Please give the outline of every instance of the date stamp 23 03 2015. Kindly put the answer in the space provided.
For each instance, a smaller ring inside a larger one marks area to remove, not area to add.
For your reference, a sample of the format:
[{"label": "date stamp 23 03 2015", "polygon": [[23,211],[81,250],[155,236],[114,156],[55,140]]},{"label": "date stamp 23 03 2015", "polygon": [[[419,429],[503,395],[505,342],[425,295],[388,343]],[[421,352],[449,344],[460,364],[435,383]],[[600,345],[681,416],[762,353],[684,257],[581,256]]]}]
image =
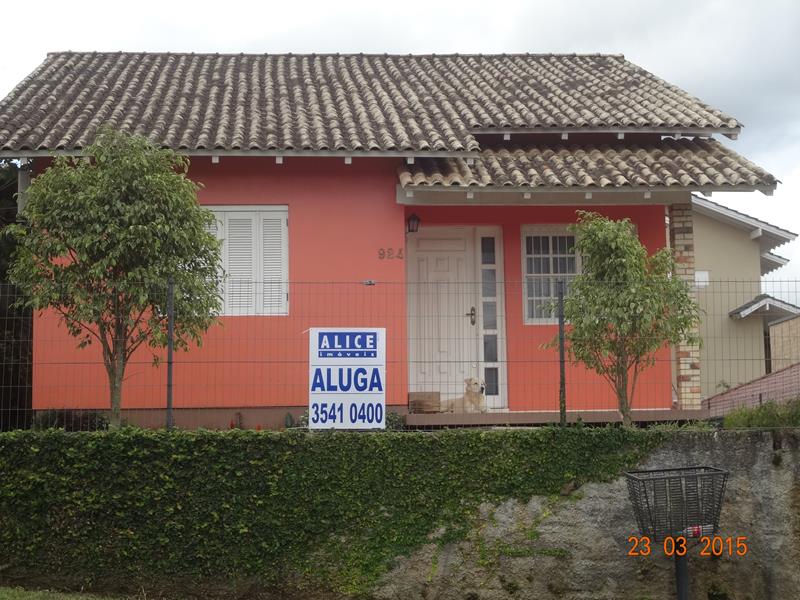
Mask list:
[{"label": "date stamp 23 03 2015", "polygon": [[[699,537],[698,542],[695,548],[699,549],[698,555],[702,557],[745,557],[749,550],[747,542],[747,536],[711,536],[705,535]],[[664,554],[669,557],[686,555],[691,550],[686,536],[667,536],[661,544],[656,544],[647,536],[639,536],[631,535],[627,540],[630,545],[627,556],[640,557],[648,556],[659,547]]]}]

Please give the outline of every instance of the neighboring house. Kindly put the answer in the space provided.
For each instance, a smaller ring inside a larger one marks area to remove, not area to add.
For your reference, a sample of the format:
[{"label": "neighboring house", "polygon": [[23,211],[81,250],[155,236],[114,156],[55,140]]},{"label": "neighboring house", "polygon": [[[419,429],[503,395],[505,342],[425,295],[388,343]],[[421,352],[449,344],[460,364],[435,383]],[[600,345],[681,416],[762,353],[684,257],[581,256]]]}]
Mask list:
[{"label": "neighboring house", "polygon": [[[770,359],[771,370],[776,371],[800,363],[800,316],[800,308],[787,316],[773,320],[769,323]],[[800,378],[797,382],[797,395],[800,396]]]},{"label": "neighboring house", "polygon": [[[740,134],[740,122],[616,55],[244,55],[93,53],[53,53],[0,104],[0,156],[30,159],[34,176],[53,154],[80,154],[102,123],[147,136],[156,143],[192,156],[189,176],[203,184],[199,201],[219,214],[218,233],[224,241],[224,268],[235,279],[226,283],[223,324],[208,331],[203,347],[178,356],[174,375],[178,424],[226,425],[237,415],[245,425],[281,423],[287,410],[300,413],[307,404],[307,328],[318,326],[381,326],[387,328],[387,403],[405,411],[410,392],[434,392],[446,398],[462,394],[465,377],[484,378],[491,414],[462,417],[471,422],[533,422],[551,419],[559,404],[557,351],[543,346],[557,331],[548,307],[555,295],[554,278],[567,278],[580,269],[567,225],[576,221],[576,210],[591,209],[613,218],[630,217],[650,252],[671,244],[680,265],[677,276],[695,282],[696,227],[715,222],[692,205],[691,192],[734,191],[772,193],[777,180],[716,139]],[[35,318],[33,407],[106,408],[105,376],[96,349],[78,350],[50,313]],[[657,364],[642,375],[634,407],[637,418],[675,418],[699,410],[702,394],[700,349],[683,345],[659,353]],[[616,400],[606,382],[580,367],[567,365],[568,408],[596,419],[615,419]],[[132,421],[163,407],[164,372],[153,368],[142,352],[127,373],[124,407]],[[458,420],[458,415],[418,415],[417,424]],[[708,263],[714,277],[721,267]]]},{"label": "neighboring house", "polygon": [[703,314],[700,332],[702,343],[700,354],[702,398],[706,398],[762,376],[770,371],[769,350],[769,327],[774,321],[800,313],[800,309],[788,302],[762,293],[761,277],[786,264],[786,259],[772,252],[776,247],[796,239],[796,234],[698,196],[692,196],[694,231],[695,279],[698,301]]}]

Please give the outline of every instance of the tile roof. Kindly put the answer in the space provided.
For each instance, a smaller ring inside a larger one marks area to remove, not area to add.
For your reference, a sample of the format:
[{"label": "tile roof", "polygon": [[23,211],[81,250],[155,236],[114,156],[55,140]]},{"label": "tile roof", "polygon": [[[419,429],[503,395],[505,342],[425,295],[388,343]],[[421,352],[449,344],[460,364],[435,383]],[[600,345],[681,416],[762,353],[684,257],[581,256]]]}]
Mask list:
[{"label": "tile roof", "polygon": [[52,53],[0,103],[0,151],[41,150],[77,150],[91,143],[99,126],[105,123],[144,135],[160,145],[190,152],[207,150],[444,152],[479,151],[478,134],[498,128],[512,130],[655,130],[667,132],[736,132],[740,123],[617,55],[252,55],[141,53]]},{"label": "tile roof", "polygon": [[399,179],[402,186],[435,186],[549,188],[608,188],[655,187],[748,189],[757,188],[768,192],[778,183],[772,175],[716,141],[667,138],[650,145],[629,145],[607,146],[583,145],[535,146],[524,149],[486,149],[470,164],[463,157],[423,158],[399,167]]}]

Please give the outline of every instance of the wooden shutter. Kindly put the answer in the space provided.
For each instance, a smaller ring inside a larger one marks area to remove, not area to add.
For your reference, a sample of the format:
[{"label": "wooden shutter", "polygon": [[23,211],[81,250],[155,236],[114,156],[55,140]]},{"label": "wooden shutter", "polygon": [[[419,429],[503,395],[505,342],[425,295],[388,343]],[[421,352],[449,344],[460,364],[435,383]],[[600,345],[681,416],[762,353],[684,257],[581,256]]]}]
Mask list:
[{"label": "wooden shutter", "polygon": [[[225,295],[224,276],[225,272],[224,251],[224,241],[221,251],[221,258],[220,271],[217,275],[218,294],[222,300],[222,307],[221,314],[225,314]],[[206,227],[206,231],[215,236],[218,240],[223,241],[222,233],[224,230],[224,215],[216,212],[214,214],[214,221]]]},{"label": "wooden shutter", "polygon": [[226,233],[224,243],[226,247],[226,282],[225,313],[229,315],[244,315],[255,314],[255,282],[257,277],[256,260],[257,255],[256,251],[257,233],[255,228],[256,222],[252,213],[237,213],[226,214]]},{"label": "wooden shutter", "polygon": [[261,214],[261,279],[262,283],[260,313],[267,315],[274,315],[287,314],[288,300],[287,296],[288,260],[287,252],[288,244],[287,219],[285,211],[276,211]]},{"label": "wooden shutter", "polygon": [[222,314],[227,316],[246,315],[288,315],[288,236],[287,207],[254,207],[250,211],[239,207],[233,208],[215,207],[214,211],[217,218],[216,226],[212,226],[208,229],[222,240],[222,266],[225,275],[221,277],[220,292],[224,302]]}]

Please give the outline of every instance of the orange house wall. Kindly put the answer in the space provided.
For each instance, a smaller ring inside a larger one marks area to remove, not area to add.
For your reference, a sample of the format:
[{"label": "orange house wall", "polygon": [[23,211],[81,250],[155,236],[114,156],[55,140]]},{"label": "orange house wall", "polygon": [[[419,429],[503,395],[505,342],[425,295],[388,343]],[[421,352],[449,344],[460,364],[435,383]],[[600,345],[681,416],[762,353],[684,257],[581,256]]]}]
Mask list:
[{"label": "orange house wall", "polygon": [[[396,160],[384,159],[355,160],[347,166],[342,159],[286,158],[284,164],[276,166],[274,158],[223,158],[214,166],[208,157],[193,159],[189,176],[204,185],[198,196],[203,205],[289,205],[289,316],[250,316],[224,317],[206,333],[202,347],[176,354],[174,396],[175,407],[209,407],[300,406],[307,404],[307,382],[308,328],[316,326],[381,326],[387,328],[387,403],[406,404],[406,309],[404,260],[379,260],[379,248],[404,248],[405,231],[403,208],[395,202]],[[108,408],[107,380],[98,346],[77,350],[75,340],[68,336],[51,313],[35,318],[33,396],[34,408]],[[166,367],[151,367],[152,354],[144,349],[137,352],[128,367],[123,392],[123,408],[162,408],[165,402]],[[366,286],[358,282],[369,280],[395,283]]]},{"label": "orange house wall", "polygon": [[[405,212],[418,214],[423,226],[444,225],[497,225],[502,227],[504,263],[507,353],[508,405],[510,410],[519,411],[529,410],[546,411],[558,410],[558,350],[541,347],[557,336],[557,325],[524,325],[523,305],[521,229],[523,225],[572,223],[576,221],[576,210],[593,210],[611,218],[630,218],[636,226],[641,240],[651,253],[666,245],[664,206],[629,206],[598,207],[528,207],[409,207]],[[606,381],[582,367],[567,363],[566,369],[567,404],[569,410],[614,410],[617,402]],[[645,371],[638,382],[633,408],[672,408],[670,350],[666,349],[658,353],[656,365]]]},{"label": "orange house wall", "polygon": [[[426,225],[501,225],[503,229],[509,405],[510,410],[557,410],[558,368],[556,351],[540,347],[557,332],[553,325],[523,325],[520,225],[574,222],[575,207],[404,207],[395,201],[397,161],[390,159],[356,159],[348,166],[340,159],[286,158],[284,165],[276,165],[273,158],[223,158],[214,166],[208,158],[195,158],[189,176],[205,185],[198,196],[203,205],[289,205],[289,316],[225,317],[206,334],[202,347],[176,354],[174,400],[175,408],[306,406],[308,328],[316,326],[378,326],[387,328],[387,404],[407,404],[407,344],[405,260],[379,258],[379,250],[405,248],[405,216],[415,211]],[[107,381],[98,347],[79,349],[50,312],[34,318],[33,408],[107,408]],[[129,364],[124,390],[123,408],[164,408],[166,368],[151,366],[152,353],[140,349]],[[567,365],[569,409],[613,409],[616,403],[605,382],[580,367]],[[662,206],[620,206],[595,209],[613,218],[631,217],[645,245],[652,251],[665,245],[664,214]],[[672,405],[669,351],[660,352],[657,365],[643,375],[634,408],[668,408]],[[363,280],[375,280],[378,285],[364,286]]]}]

